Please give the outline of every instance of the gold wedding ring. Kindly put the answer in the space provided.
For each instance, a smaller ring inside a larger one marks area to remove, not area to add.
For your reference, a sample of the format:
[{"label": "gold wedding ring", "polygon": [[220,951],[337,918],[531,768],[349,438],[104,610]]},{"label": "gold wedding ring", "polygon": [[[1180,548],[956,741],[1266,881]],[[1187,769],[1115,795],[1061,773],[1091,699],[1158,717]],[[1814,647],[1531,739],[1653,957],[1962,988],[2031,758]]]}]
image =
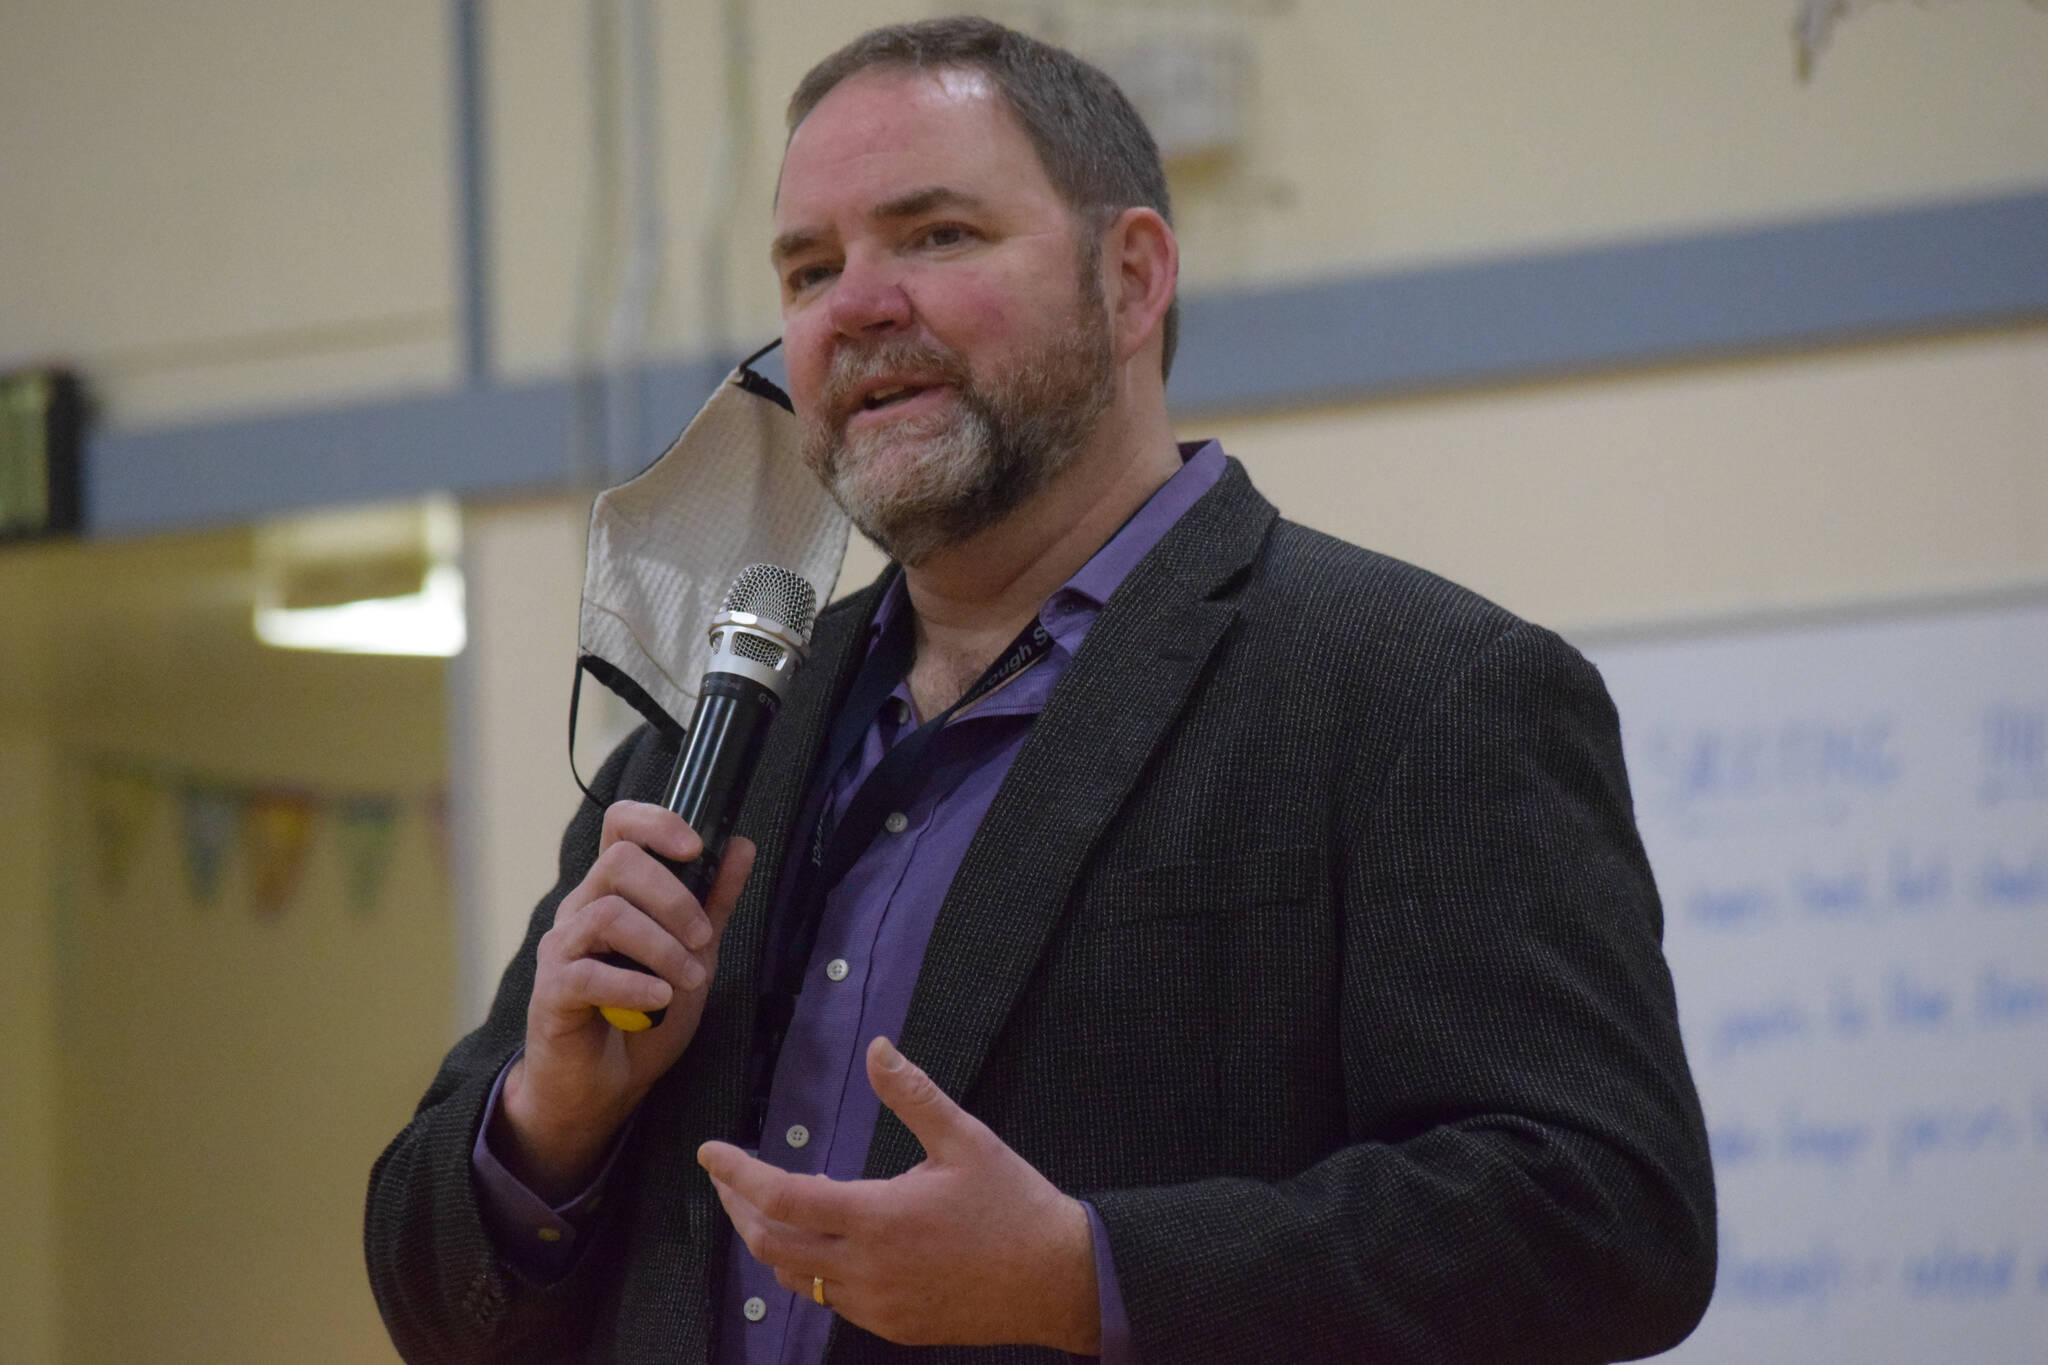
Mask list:
[{"label": "gold wedding ring", "polygon": [[820,1307],[829,1307],[824,1292],[824,1286],[825,1282],[822,1277],[814,1276],[812,1287],[812,1298]]}]

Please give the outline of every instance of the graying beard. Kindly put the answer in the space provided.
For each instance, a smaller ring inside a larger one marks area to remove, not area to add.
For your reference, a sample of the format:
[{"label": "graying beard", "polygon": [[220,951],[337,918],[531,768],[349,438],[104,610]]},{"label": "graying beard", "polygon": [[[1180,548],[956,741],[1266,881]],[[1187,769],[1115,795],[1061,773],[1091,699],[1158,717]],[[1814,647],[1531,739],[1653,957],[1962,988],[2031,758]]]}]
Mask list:
[{"label": "graying beard", "polygon": [[932,437],[915,487],[877,499],[872,506],[849,498],[851,479],[835,478],[830,491],[857,527],[887,555],[905,565],[918,565],[932,554],[960,542],[997,518],[987,515],[988,496],[974,470],[995,441],[985,413],[972,404],[962,419]]},{"label": "graying beard", "polygon": [[[1082,301],[1066,334],[1044,353],[1054,359],[1014,370],[1007,383],[985,394],[963,383],[956,389],[963,416],[926,438],[933,444],[918,463],[911,486],[871,504],[854,497],[837,457],[845,455],[844,434],[813,426],[805,432],[804,459],[856,526],[891,558],[912,567],[990,527],[1053,481],[1074,459],[1113,399],[1114,379],[1109,323],[1099,282],[1100,244],[1084,232],[1076,300]],[[1084,384],[1062,389],[1068,364],[1085,365]]]}]

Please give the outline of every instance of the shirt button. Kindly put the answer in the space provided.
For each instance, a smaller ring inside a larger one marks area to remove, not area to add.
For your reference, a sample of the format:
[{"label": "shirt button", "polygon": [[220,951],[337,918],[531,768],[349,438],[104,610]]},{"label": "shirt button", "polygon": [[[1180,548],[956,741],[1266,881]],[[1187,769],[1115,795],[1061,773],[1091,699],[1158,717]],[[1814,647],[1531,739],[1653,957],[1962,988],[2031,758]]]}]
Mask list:
[{"label": "shirt button", "polygon": [[767,1306],[763,1298],[756,1296],[747,1299],[743,1304],[742,1311],[746,1319],[751,1322],[759,1322],[766,1316]]},{"label": "shirt button", "polygon": [[789,1126],[785,1135],[788,1145],[794,1148],[803,1148],[810,1139],[809,1130],[803,1125],[797,1124]]},{"label": "shirt button", "polygon": [[892,834],[901,834],[910,824],[907,815],[899,811],[889,814],[884,822],[885,829]]},{"label": "shirt button", "polygon": [[893,716],[898,724],[907,723],[911,715],[911,705],[909,701],[900,697],[891,698]]},{"label": "shirt button", "polygon": [[849,973],[849,965],[844,958],[835,958],[828,963],[825,969],[825,973],[829,980],[836,982],[843,981]]}]

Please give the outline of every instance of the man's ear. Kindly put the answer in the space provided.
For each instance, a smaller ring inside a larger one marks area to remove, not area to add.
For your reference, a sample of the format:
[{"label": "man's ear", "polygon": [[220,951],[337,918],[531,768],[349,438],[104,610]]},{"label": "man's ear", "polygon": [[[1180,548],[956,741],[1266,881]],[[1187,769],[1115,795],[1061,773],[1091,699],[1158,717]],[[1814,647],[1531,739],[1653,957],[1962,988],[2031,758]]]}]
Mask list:
[{"label": "man's ear", "polygon": [[1176,294],[1178,271],[1178,245],[1172,229],[1156,210],[1146,207],[1124,209],[1105,230],[1102,238],[1105,298],[1112,326],[1116,360],[1121,364],[1147,346],[1163,346],[1163,319]]}]

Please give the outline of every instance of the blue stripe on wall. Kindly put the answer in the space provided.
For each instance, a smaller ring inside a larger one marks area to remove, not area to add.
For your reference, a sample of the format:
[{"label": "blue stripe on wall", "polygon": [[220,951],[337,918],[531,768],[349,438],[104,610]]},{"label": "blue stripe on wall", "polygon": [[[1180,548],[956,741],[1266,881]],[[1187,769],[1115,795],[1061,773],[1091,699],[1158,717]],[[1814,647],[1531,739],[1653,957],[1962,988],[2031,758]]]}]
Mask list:
[{"label": "blue stripe on wall", "polygon": [[1187,300],[1173,392],[1178,410],[1236,410],[1343,400],[1673,361],[2004,324],[2048,315],[2048,192],[1512,258]]},{"label": "blue stripe on wall", "polygon": [[[563,379],[513,385],[465,387],[456,391],[192,426],[97,434],[88,441],[84,491],[89,534],[128,534],[238,521],[300,508],[403,498],[444,490],[468,497],[557,490],[574,486],[575,385]],[[675,366],[646,376],[649,409],[677,431],[725,373],[724,366]],[[637,469],[607,471],[621,480]]]},{"label": "blue stripe on wall", "polygon": [[[2048,191],[1294,285],[1188,297],[1172,391],[1180,412],[1267,409],[1887,337],[1983,328],[2048,317]],[[123,534],[240,520],[299,507],[394,498],[441,490],[472,496],[572,485],[573,385],[564,378],[178,428],[100,433],[87,443],[86,515],[92,534]],[[646,408],[656,429],[678,430],[726,368],[706,361],[649,371]]]}]

